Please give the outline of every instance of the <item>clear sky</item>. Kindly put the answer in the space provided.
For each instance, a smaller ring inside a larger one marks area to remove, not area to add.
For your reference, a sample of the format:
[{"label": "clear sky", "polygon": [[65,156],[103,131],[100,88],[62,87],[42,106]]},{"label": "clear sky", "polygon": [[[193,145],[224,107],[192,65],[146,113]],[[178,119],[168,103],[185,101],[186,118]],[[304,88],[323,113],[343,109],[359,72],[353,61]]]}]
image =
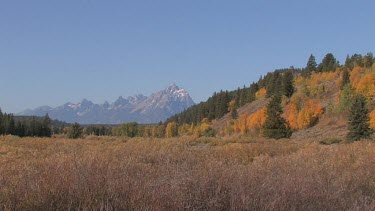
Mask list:
[{"label": "clear sky", "polygon": [[67,102],[77,102],[86,98],[96,103],[113,102],[119,95],[126,96],[142,93],[146,95],[163,88],[174,82],[189,91],[193,99],[197,102],[207,99],[215,91],[227,89],[231,90],[258,79],[261,75],[276,68],[305,66],[308,56],[313,53],[319,63],[326,52],[331,52],[343,63],[347,54],[375,52],[375,0],[290,0],[286,1],[268,0],[221,1],[217,0],[136,0],[132,1],[120,0],[64,0],[60,1],[44,0],[0,0],[0,106],[4,112],[15,112],[43,105],[57,106]]}]

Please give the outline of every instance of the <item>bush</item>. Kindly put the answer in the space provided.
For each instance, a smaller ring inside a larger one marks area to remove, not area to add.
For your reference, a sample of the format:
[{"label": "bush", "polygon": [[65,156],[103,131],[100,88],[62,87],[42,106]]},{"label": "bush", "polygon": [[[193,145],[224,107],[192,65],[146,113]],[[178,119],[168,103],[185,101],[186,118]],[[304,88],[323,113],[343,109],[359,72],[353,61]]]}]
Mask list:
[{"label": "bush", "polygon": [[82,138],[83,134],[83,128],[79,125],[81,124],[75,123],[69,128],[68,134],[68,138],[75,139]]},{"label": "bush", "polygon": [[318,143],[325,145],[337,144],[342,142],[344,140],[337,138],[327,138],[323,140]]}]

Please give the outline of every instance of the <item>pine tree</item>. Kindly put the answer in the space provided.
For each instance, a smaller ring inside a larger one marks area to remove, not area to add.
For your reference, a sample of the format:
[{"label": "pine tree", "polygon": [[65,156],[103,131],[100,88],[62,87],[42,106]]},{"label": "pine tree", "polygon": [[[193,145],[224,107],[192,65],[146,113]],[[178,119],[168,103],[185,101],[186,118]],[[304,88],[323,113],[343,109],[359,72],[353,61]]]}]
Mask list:
[{"label": "pine tree", "polygon": [[362,139],[370,138],[370,137],[373,132],[370,128],[369,120],[370,120],[369,116],[369,112],[367,107],[366,98],[361,94],[359,94],[354,97],[353,102],[349,110],[349,115],[348,126],[349,132],[347,135],[347,139],[351,141],[356,141]]},{"label": "pine tree", "polygon": [[306,67],[306,72],[308,76],[310,76],[312,72],[316,71],[317,67],[317,64],[315,58],[313,54],[311,54],[308,60]]},{"label": "pine tree", "polygon": [[350,58],[348,54],[345,61],[345,67],[351,69],[353,69],[353,66],[351,58]]},{"label": "pine tree", "polygon": [[83,129],[80,124],[76,123],[74,123],[71,127],[68,132],[68,138],[74,139],[81,138],[83,134]]},{"label": "pine tree", "polygon": [[51,129],[51,120],[47,113],[42,121],[41,128],[40,136],[43,137],[51,137],[52,130]]},{"label": "pine tree", "polygon": [[15,135],[15,124],[14,117],[11,113],[9,116],[9,121],[7,134]]},{"label": "pine tree", "polygon": [[267,89],[266,97],[271,97],[271,96],[280,94],[281,92],[280,88],[282,84],[282,78],[279,72],[274,72],[274,73],[270,75],[270,78],[267,83]]},{"label": "pine tree", "polygon": [[249,90],[248,101],[249,102],[251,102],[255,100],[256,98],[256,94],[255,96],[256,92],[260,89],[259,88],[257,83],[252,83],[250,86]]},{"label": "pine tree", "polygon": [[282,90],[283,94],[287,97],[291,97],[293,94],[295,90],[295,88],[293,82],[293,73],[290,71],[288,71],[284,73],[282,80]]},{"label": "pine tree", "polygon": [[229,103],[228,110],[229,111],[232,118],[233,119],[237,119],[238,117],[237,109],[236,108],[236,104],[235,100],[233,100]]},{"label": "pine tree", "polygon": [[318,72],[326,72],[335,71],[337,66],[338,66],[338,63],[336,59],[332,53],[328,53],[323,59],[321,64],[319,64],[318,69],[317,67]]},{"label": "pine tree", "polygon": [[345,68],[342,73],[341,75],[342,79],[340,86],[340,89],[343,90],[346,85],[350,83],[350,75],[347,69],[348,68]]},{"label": "pine tree", "polygon": [[267,118],[265,123],[263,127],[263,134],[268,138],[280,139],[281,138],[288,138],[292,135],[292,131],[284,118],[281,116],[283,112],[282,110],[281,103],[281,97],[278,95],[274,95],[271,99],[271,100],[267,106]]},{"label": "pine tree", "polygon": [[240,107],[244,106],[247,102],[247,90],[245,86],[243,86],[242,90],[241,88],[240,97],[240,104],[239,102]]}]

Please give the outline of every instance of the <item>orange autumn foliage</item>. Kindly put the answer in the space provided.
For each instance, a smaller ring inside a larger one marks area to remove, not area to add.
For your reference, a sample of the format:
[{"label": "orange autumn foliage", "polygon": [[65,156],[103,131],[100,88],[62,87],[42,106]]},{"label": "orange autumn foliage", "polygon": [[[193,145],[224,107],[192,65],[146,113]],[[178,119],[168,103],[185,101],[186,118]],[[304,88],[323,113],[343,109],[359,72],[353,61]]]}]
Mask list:
[{"label": "orange autumn foliage", "polygon": [[256,97],[256,99],[264,98],[266,95],[266,89],[265,88],[261,88],[261,89],[257,91],[255,95]]},{"label": "orange autumn foliage", "polygon": [[286,106],[284,114],[284,118],[288,121],[291,128],[297,130],[297,129],[301,129],[309,127],[318,117],[319,115],[323,113],[323,110],[320,105],[316,100],[309,99],[307,98],[303,99],[300,97],[296,96],[292,98],[290,103]]},{"label": "orange autumn foliage", "polygon": [[286,119],[289,123],[290,127],[293,129],[298,129],[298,119],[299,109],[297,104],[291,102],[290,104],[286,106],[285,112],[284,115]]},{"label": "orange autumn foliage", "polygon": [[239,129],[242,135],[246,134],[247,132],[247,122],[248,114],[246,113],[242,113],[244,114],[241,114],[237,120]]},{"label": "orange autumn foliage", "polygon": [[334,71],[336,72],[325,72],[319,73],[313,72],[311,75],[310,79],[308,81],[308,85],[317,85],[323,82],[332,80],[339,77],[339,71]]},{"label": "orange autumn foliage", "polygon": [[371,128],[375,129],[375,110],[373,110],[370,114],[370,126]]},{"label": "orange autumn foliage", "polygon": [[246,113],[241,114],[236,120],[231,120],[227,122],[226,127],[224,131],[224,134],[228,135],[235,134],[239,134],[243,135],[248,134],[259,134],[266,120],[266,109],[264,108],[250,115]]},{"label": "orange autumn foliage", "polygon": [[375,79],[373,75],[372,74],[368,74],[364,76],[363,76],[356,85],[356,91],[360,93],[361,93],[367,97],[370,97],[375,96]]},{"label": "orange autumn foliage", "polygon": [[357,85],[358,85],[361,78],[361,77],[365,71],[365,68],[360,67],[356,67],[351,71],[350,76],[350,80],[352,83],[353,87],[357,87]]},{"label": "orange autumn foliage", "polygon": [[304,106],[298,115],[298,121],[297,119],[299,129],[308,127],[317,119],[319,115],[323,113],[323,109],[321,107],[319,103],[318,103],[314,100],[309,100],[304,103]]},{"label": "orange autumn foliage", "polygon": [[256,112],[250,115],[247,119],[247,126],[249,131],[259,131],[263,126],[266,120],[266,108],[262,108],[264,109],[259,110]]}]

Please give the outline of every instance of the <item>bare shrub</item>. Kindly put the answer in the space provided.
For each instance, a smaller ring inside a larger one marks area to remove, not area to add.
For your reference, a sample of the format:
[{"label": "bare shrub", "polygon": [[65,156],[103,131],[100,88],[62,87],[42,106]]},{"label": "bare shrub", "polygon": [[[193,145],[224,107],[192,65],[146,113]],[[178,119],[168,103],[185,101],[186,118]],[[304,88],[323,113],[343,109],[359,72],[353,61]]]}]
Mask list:
[{"label": "bare shrub", "polygon": [[0,209],[6,210],[224,210],[372,210],[375,206],[375,142],[362,142],[329,146],[311,142],[296,142],[285,140],[276,141],[235,139],[214,139],[174,138],[166,140],[149,138],[123,139],[107,140],[107,137],[97,139],[92,137],[88,140],[70,140],[47,138],[18,138],[5,136],[0,138]]}]

